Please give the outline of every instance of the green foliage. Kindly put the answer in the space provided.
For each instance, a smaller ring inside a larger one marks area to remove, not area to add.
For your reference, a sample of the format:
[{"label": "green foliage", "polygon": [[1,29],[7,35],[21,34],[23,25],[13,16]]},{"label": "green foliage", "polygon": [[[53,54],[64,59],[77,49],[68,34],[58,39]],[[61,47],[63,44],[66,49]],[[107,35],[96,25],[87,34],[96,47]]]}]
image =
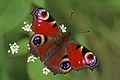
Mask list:
[{"label": "green foliage", "polygon": [[5,1],[1,1],[0,4],[1,5],[0,10],[1,10],[0,17],[0,24],[1,28],[0,26],[1,33],[3,33],[13,29],[14,28],[19,24],[22,22],[20,21],[23,21],[26,16],[30,13],[30,3],[28,1],[22,0],[18,1],[14,0],[11,1],[7,0]]},{"label": "green foliage", "polygon": [[[41,60],[36,60],[35,63],[27,63],[27,56],[31,54],[28,50],[28,49],[27,45],[29,41],[29,37],[30,37],[28,33],[22,30],[23,24],[24,21],[28,21],[32,22],[31,13],[34,7],[36,6],[40,6],[48,10],[53,16],[57,21],[60,24],[65,24],[68,30],[72,32],[71,39],[77,41],[86,46],[90,49],[97,55],[99,62],[98,66],[92,71],[89,70],[73,71],[67,74],[71,79],[72,80],[120,80],[119,73],[120,75],[120,69],[119,71],[120,63],[120,58],[119,60],[120,54],[120,42],[119,44],[120,38],[119,36],[120,32],[120,1],[118,0],[100,0],[102,1],[94,0],[89,0],[91,1],[85,0],[18,0],[20,1],[14,0],[1,0],[0,3],[0,80],[70,80],[62,74],[53,75],[53,73],[52,72],[46,76],[42,72],[42,70],[44,66],[42,62],[39,61]],[[19,53],[14,55],[8,54],[8,52],[7,52],[9,48],[8,44],[13,42],[17,42],[20,47]],[[91,32],[89,33],[80,33],[78,32],[83,32],[87,30],[91,30]],[[71,12],[73,12],[72,16]]]}]

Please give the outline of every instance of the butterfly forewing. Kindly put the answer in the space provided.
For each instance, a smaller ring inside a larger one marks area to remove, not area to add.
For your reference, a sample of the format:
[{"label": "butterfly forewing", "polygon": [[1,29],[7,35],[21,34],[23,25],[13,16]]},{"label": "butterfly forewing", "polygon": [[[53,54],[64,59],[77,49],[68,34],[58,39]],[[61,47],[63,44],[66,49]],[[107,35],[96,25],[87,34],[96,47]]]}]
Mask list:
[{"label": "butterfly forewing", "polygon": [[34,21],[33,22],[32,28],[35,33],[44,35],[49,36],[56,36],[61,34],[61,31],[53,17],[51,17],[50,13],[45,10],[42,8],[36,8],[33,12]]}]

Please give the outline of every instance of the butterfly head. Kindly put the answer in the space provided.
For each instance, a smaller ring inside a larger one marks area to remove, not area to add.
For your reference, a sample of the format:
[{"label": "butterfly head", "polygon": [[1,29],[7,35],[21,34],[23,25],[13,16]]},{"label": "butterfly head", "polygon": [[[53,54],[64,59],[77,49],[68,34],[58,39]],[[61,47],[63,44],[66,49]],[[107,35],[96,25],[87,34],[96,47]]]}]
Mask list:
[{"label": "butterfly head", "polygon": [[42,8],[37,8],[34,13],[36,17],[37,18],[41,20],[47,20],[49,17],[49,12],[48,12]]}]

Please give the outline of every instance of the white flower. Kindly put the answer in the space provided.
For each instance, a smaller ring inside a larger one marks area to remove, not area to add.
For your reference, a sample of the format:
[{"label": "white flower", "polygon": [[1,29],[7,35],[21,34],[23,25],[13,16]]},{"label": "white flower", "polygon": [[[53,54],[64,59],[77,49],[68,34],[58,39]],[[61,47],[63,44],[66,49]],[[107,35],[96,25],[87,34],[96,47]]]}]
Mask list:
[{"label": "white flower", "polygon": [[8,53],[12,53],[13,54],[18,53],[19,47],[15,42],[13,44],[9,43],[10,49],[9,51],[8,49]]},{"label": "white flower", "polygon": [[43,69],[43,73],[44,75],[48,75],[49,72],[50,74],[50,70],[46,67],[44,68]]},{"label": "white flower", "polygon": [[29,32],[33,31],[31,29],[32,23],[30,24],[26,24],[28,23],[24,22],[24,27],[22,27],[23,30]]},{"label": "white flower", "polygon": [[28,45],[28,50],[30,50],[30,45],[28,43],[27,47]]},{"label": "white flower", "polygon": [[37,58],[33,55],[32,55],[28,57],[27,62],[35,62],[35,61]]},{"label": "white flower", "polygon": [[66,28],[67,29],[64,25],[63,23],[61,26],[60,24],[60,27],[63,33],[66,32]]}]

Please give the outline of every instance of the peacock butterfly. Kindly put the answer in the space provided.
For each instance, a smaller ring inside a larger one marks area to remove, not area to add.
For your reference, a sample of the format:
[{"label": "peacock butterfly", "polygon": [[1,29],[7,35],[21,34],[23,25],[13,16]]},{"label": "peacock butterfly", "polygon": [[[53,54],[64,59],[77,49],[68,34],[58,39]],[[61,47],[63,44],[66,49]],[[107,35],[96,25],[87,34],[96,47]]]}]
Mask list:
[{"label": "peacock butterfly", "polygon": [[77,42],[69,40],[70,34],[70,32],[63,32],[57,24],[53,17],[51,16],[49,12],[48,13],[45,9],[38,7],[34,9],[33,14],[34,19],[32,27],[33,33],[33,35],[32,35],[29,43],[30,45],[31,51],[35,56],[40,57],[40,60],[44,62],[44,63],[47,67],[48,68],[55,74],[59,73],[63,74],[67,73],[73,69],[76,70],[80,70],[86,68],[88,68],[92,70],[94,69],[98,62],[96,57],[92,52],[82,45]]}]

